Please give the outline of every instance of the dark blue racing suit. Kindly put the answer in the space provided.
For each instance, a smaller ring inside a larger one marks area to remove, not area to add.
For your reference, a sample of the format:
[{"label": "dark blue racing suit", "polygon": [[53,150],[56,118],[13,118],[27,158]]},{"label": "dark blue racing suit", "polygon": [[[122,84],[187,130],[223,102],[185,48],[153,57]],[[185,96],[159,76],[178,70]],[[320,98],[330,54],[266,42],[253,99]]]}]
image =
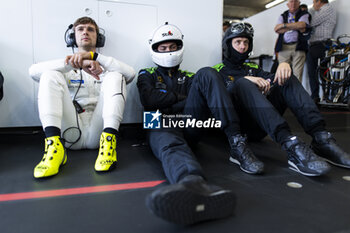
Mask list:
[{"label": "dark blue racing suit", "polygon": [[[247,134],[250,140],[259,140],[266,136],[266,132],[276,142],[281,143],[291,134],[289,126],[282,116],[286,109],[289,107],[307,134],[312,135],[316,132],[325,130],[325,123],[317,107],[296,77],[293,74],[284,85],[280,86],[273,82],[275,74],[264,71],[255,64],[247,63],[240,65],[234,65],[225,59],[224,62],[213,67],[224,82],[227,89],[230,93],[241,123],[241,132]],[[262,94],[257,85],[245,78],[245,76],[249,76],[260,77],[271,81],[272,87],[267,95]]]},{"label": "dark blue racing suit", "polygon": [[[159,109],[162,114],[181,114],[204,120],[211,116],[221,121],[221,127],[227,135],[236,135],[239,131],[239,126],[238,117],[234,110],[230,96],[225,87],[224,83],[219,76],[216,75],[216,71],[210,68],[200,69],[196,75],[179,69],[178,67],[170,68],[158,67],[140,70],[137,84],[139,91],[141,101],[146,111],[155,111]],[[194,135],[198,135],[196,129],[166,128],[160,129],[151,129],[147,130],[147,135],[150,146],[154,154],[161,162],[166,176],[170,183],[176,183],[184,177],[190,174],[204,176],[202,169],[195,157],[187,142],[189,139],[193,139]]]}]

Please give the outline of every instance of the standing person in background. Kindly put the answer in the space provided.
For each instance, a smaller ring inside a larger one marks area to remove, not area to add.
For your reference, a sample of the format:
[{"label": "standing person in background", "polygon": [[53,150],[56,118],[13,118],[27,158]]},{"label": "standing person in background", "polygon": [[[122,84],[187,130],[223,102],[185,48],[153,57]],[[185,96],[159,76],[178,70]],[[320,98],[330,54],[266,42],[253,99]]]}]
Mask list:
[{"label": "standing person in background", "polygon": [[310,11],[312,18],[311,26],[312,28],[312,32],[311,37],[309,41],[309,51],[307,55],[307,65],[310,85],[311,93],[311,97],[317,104],[320,100],[319,95],[319,84],[318,75],[316,71],[318,66],[318,59],[325,57],[326,46],[328,45],[327,40],[331,38],[336,24],[336,12],[334,8],[328,3],[328,0],[313,0],[313,7]]},{"label": "standing person in background", "polygon": [[[301,11],[305,11],[308,12],[308,6],[305,4],[301,4],[299,7],[299,8]],[[310,13],[309,16],[309,21],[311,24],[312,17]]]},{"label": "standing person in background", "polygon": [[132,81],[135,75],[133,68],[111,57],[96,53],[96,47],[103,47],[105,39],[103,34],[99,33],[99,28],[95,21],[88,17],[80,17],[67,30],[65,36],[68,47],[78,47],[78,52],[61,59],[33,64],[28,71],[33,80],[39,81],[38,103],[40,119],[45,133],[45,151],[42,159],[34,169],[34,178],[41,178],[56,175],[59,171],[60,166],[64,165],[67,161],[66,146],[72,149],[95,149],[100,147],[95,164],[95,171],[109,171],[117,163],[116,143],[118,136],[118,130],[123,117],[126,94],[126,84]]},{"label": "standing person in background", "polygon": [[230,26],[231,25],[229,21],[225,21],[224,23],[223,21],[223,33],[225,33],[225,32]]},{"label": "standing person in background", "polygon": [[306,58],[306,52],[308,48],[307,41],[309,33],[309,13],[306,11],[302,11],[299,9],[300,1],[298,0],[288,0],[287,6],[289,10],[285,11],[278,19],[277,25],[274,27],[275,32],[279,34],[275,48],[275,52],[278,53],[278,59],[279,63],[286,62],[290,64],[296,77],[302,82],[302,78],[305,60]]},{"label": "standing person in background", "polygon": [[306,4],[301,4],[299,7],[300,10],[303,11],[308,11],[308,8]]}]

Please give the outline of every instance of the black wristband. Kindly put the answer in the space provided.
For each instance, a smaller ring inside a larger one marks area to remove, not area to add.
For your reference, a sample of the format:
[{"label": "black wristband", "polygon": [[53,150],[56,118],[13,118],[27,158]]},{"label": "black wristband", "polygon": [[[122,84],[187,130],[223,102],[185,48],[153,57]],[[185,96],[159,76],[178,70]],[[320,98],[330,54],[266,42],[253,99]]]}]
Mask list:
[{"label": "black wristband", "polygon": [[93,59],[92,60],[96,61],[98,56],[98,53],[95,52],[93,56]]}]

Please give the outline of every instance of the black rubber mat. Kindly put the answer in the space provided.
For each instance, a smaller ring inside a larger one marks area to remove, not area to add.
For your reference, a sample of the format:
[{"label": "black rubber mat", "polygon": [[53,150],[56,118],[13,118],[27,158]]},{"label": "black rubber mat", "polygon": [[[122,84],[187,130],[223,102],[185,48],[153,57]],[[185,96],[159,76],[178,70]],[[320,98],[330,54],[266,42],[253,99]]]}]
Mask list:
[{"label": "black rubber mat", "polygon": [[[144,202],[145,196],[158,187],[127,189],[105,192],[96,192],[84,194],[8,201],[0,201],[0,233],[81,232],[118,232],[123,233],[152,232],[221,232],[302,233],[350,233],[350,182],[342,178],[350,175],[350,169],[343,169],[332,166],[330,173],[323,177],[313,178],[303,176],[287,168],[286,153],[276,144],[266,137],[262,142],[249,144],[253,151],[265,164],[265,174],[257,176],[245,174],[228,161],[228,145],[226,139],[215,132],[202,140],[194,150],[210,182],[232,190],[236,193],[238,205],[233,216],[222,220],[205,222],[189,227],[178,226],[164,221],[152,215],[146,208]],[[160,162],[155,159],[147,146],[143,146],[139,130],[135,133],[124,129],[123,137],[118,143],[118,164],[116,169],[106,174],[96,173],[93,168],[98,150],[68,151],[68,162],[56,177],[36,181],[33,177],[33,168],[41,160],[44,144],[42,133],[31,134],[5,133],[0,134],[0,195],[27,192],[76,188],[107,185],[128,184],[137,182],[160,181],[165,179]],[[350,153],[350,112],[329,112],[324,114],[328,125],[327,129],[333,133],[339,144]],[[286,117],[294,133],[309,143],[311,139],[306,135],[291,114],[287,113]],[[290,182],[295,182],[302,185],[302,188],[292,188],[286,185]]]}]

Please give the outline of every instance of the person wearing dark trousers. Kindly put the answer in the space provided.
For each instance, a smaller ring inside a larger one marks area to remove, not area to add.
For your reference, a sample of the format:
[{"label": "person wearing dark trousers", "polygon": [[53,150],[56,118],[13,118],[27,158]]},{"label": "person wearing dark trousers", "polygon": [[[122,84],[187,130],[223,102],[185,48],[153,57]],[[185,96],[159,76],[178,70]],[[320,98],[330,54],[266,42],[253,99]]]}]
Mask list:
[{"label": "person wearing dark trousers", "polygon": [[317,70],[318,64],[318,60],[324,58],[327,47],[331,45],[327,40],[331,38],[336,24],[336,12],[334,8],[328,3],[328,0],[313,0],[313,7],[310,11],[312,18],[311,26],[313,31],[309,41],[309,50],[307,54],[307,66],[310,86],[311,92],[311,97],[317,104],[320,100],[319,91],[319,82]]},{"label": "person wearing dark trousers", "polygon": [[[231,26],[231,28],[227,31],[223,40],[223,46],[225,59],[222,63],[215,66],[218,75],[225,81],[227,89],[231,93],[233,101],[241,120],[241,131],[248,134],[248,138],[252,140],[259,140],[265,137],[266,133],[276,142],[280,144],[287,153],[288,163],[291,169],[308,176],[318,176],[327,173],[330,168],[325,160],[342,167],[350,168],[350,155],[344,151],[336,144],[335,140],[330,133],[325,130],[325,122],[315,104],[308,94],[294,75],[291,75],[291,71],[289,65],[285,63],[279,65],[286,65],[286,69],[279,69],[277,75],[266,72],[261,69],[256,65],[244,63],[253,48],[253,39],[254,31],[252,26],[248,23],[239,23]],[[312,150],[308,146],[292,133],[288,124],[282,116],[282,113],[289,107],[304,129],[313,139],[311,144]]]},{"label": "person wearing dark trousers", "polygon": [[[161,111],[164,121],[166,116],[181,114],[185,116],[174,120],[186,119],[193,121],[215,120],[218,125],[226,134],[233,154],[238,157],[249,158],[250,163],[245,167],[249,173],[262,173],[263,165],[253,154],[247,146],[245,139],[240,133],[240,125],[229,94],[221,78],[212,78],[212,73],[216,71],[203,68],[196,75],[179,69],[184,49],[182,33],[175,25],[166,24],[155,30],[151,43],[151,57],[157,67],[140,70],[137,83],[141,101],[146,111],[153,111],[155,119]],[[206,220],[226,217],[232,214],[235,206],[235,195],[230,191],[207,183],[203,170],[189,145],[193,143],[189,136],[198,135],[198,129],[191,127],[180,128],[172,127],[173,128],[147,129],[147,135],[148,141],[153,153],[161,162],[166,177],[170,184],[156,190],[146,198],[146,205],[156,215],[166,220],[181,224],[191,224]]]}]

